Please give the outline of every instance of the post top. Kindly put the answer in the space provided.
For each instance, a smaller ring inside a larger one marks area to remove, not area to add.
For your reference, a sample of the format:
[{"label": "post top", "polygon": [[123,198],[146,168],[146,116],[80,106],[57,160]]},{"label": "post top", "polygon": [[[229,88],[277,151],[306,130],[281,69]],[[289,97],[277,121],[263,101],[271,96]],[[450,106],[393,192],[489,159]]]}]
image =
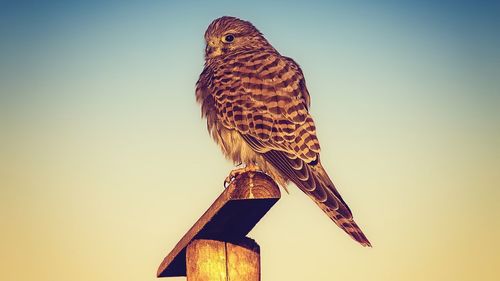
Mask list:
[{"label": "post top", "polygon": [[191,241],[195,239],[209,239],[225,241],[236,241],[246,236],[257,223],[280,198],[280,190],[276,183],[266,174],[259,172],[248,172],[238,176],[222,193],[182,238],[168,255],[164,259],[160,265],[157,272],[157,277],[180,276],[185,276],[186,272],[186,248]]}]

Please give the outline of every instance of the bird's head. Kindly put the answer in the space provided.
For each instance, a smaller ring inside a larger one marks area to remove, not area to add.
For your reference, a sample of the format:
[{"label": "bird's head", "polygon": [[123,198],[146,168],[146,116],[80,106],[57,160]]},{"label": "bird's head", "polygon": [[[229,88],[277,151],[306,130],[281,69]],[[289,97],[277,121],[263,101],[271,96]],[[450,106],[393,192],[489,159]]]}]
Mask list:
[{"label": "bird's head", "polygon": [[265,47],[272,47],[254,25],[249,22],[234,17],[224,16],[213,21],[208,27],[205,33],[206,48],[205,49],[205,58],[210,59],[229,54],[236,51],[252,49],[259,49]]}]

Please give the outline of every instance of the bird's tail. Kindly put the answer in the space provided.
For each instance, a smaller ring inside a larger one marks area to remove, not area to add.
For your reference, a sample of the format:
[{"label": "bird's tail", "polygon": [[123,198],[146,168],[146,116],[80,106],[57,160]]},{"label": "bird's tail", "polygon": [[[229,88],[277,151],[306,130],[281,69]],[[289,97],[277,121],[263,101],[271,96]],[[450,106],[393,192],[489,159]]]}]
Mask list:
[{"label": "bird's tail", "polygon": [[[353,219],[351,211],[340,195],[318,159],[316,163],[307,164],[302,159],[289,157],[280,151],[272,150],[264,153],[264,157],[281,173],[294,183],[305,193],[342,229],[350,236],[364,246],[371,246],[369,241],[358,226]],[[246,136],[247,141],[251,144],[256,147],[254,140]]]},{"label": "bird's tail", "polygon": [[297,184],[299,188],[312,198],[317,205],[342,229],[351,237],[362,245],[365,246],[371,247],[371,244],[360,228],[353,219],[351,211],[336,189],[333,183],[319,161],[317,164],[313,166],[307,165],[310,171],[311,178],[307,181],[307,185],[302,182]]}]

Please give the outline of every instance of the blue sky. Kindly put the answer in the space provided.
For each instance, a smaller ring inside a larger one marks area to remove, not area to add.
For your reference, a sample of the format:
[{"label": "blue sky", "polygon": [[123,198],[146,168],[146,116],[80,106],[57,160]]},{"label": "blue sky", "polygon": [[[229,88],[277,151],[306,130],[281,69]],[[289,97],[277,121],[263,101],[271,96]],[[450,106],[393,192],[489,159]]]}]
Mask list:
[{"label": "blue sky", "polygon": [[323,162],[375,248],[365,250],[354,243],[293,186],[250,235],[262,245],[263,280],[339,280],[477,280],[498,280],[499,247],[492,242],[500,235],[499,215],[500,103],[500,6],[497,1],[282,1],[66,1],[0,1],[0,220],[2,224],[0,270],[8,280],[155,280],[156,269],[161,260],[222,190],[222,181],[233,166],[225,160],[208,135],[194,96],[194,85],[203,66],[203,33],[210,22],[221,15],[233,15],[253,22],[282,54],[293,58],[302,66],[312,98],[311,112],[317,124]]}]

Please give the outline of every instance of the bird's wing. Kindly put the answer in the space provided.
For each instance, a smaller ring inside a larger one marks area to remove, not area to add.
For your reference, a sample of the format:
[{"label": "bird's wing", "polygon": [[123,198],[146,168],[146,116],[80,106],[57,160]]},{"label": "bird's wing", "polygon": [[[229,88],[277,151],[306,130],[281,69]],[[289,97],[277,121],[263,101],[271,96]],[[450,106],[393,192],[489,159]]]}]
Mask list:
[{"label": "bird's wing", "polygon": [[293,60],[272,52],[265,52],[260,54],[250,54],[238,56],[227,60],[226,64],[215,70],[212,82],[215,90],[213,95],[219,121],[228,128],[237,130],[253,150],[261,154],[279,171],[313,199],[332,220],[352,237],[364,245],[370,244],[353,220],[351,211],[343,200],[321,165],[319,158],[320,146],[317,138],[314,122],[308,111],[310,100],[303,75],[299,67]]}]

